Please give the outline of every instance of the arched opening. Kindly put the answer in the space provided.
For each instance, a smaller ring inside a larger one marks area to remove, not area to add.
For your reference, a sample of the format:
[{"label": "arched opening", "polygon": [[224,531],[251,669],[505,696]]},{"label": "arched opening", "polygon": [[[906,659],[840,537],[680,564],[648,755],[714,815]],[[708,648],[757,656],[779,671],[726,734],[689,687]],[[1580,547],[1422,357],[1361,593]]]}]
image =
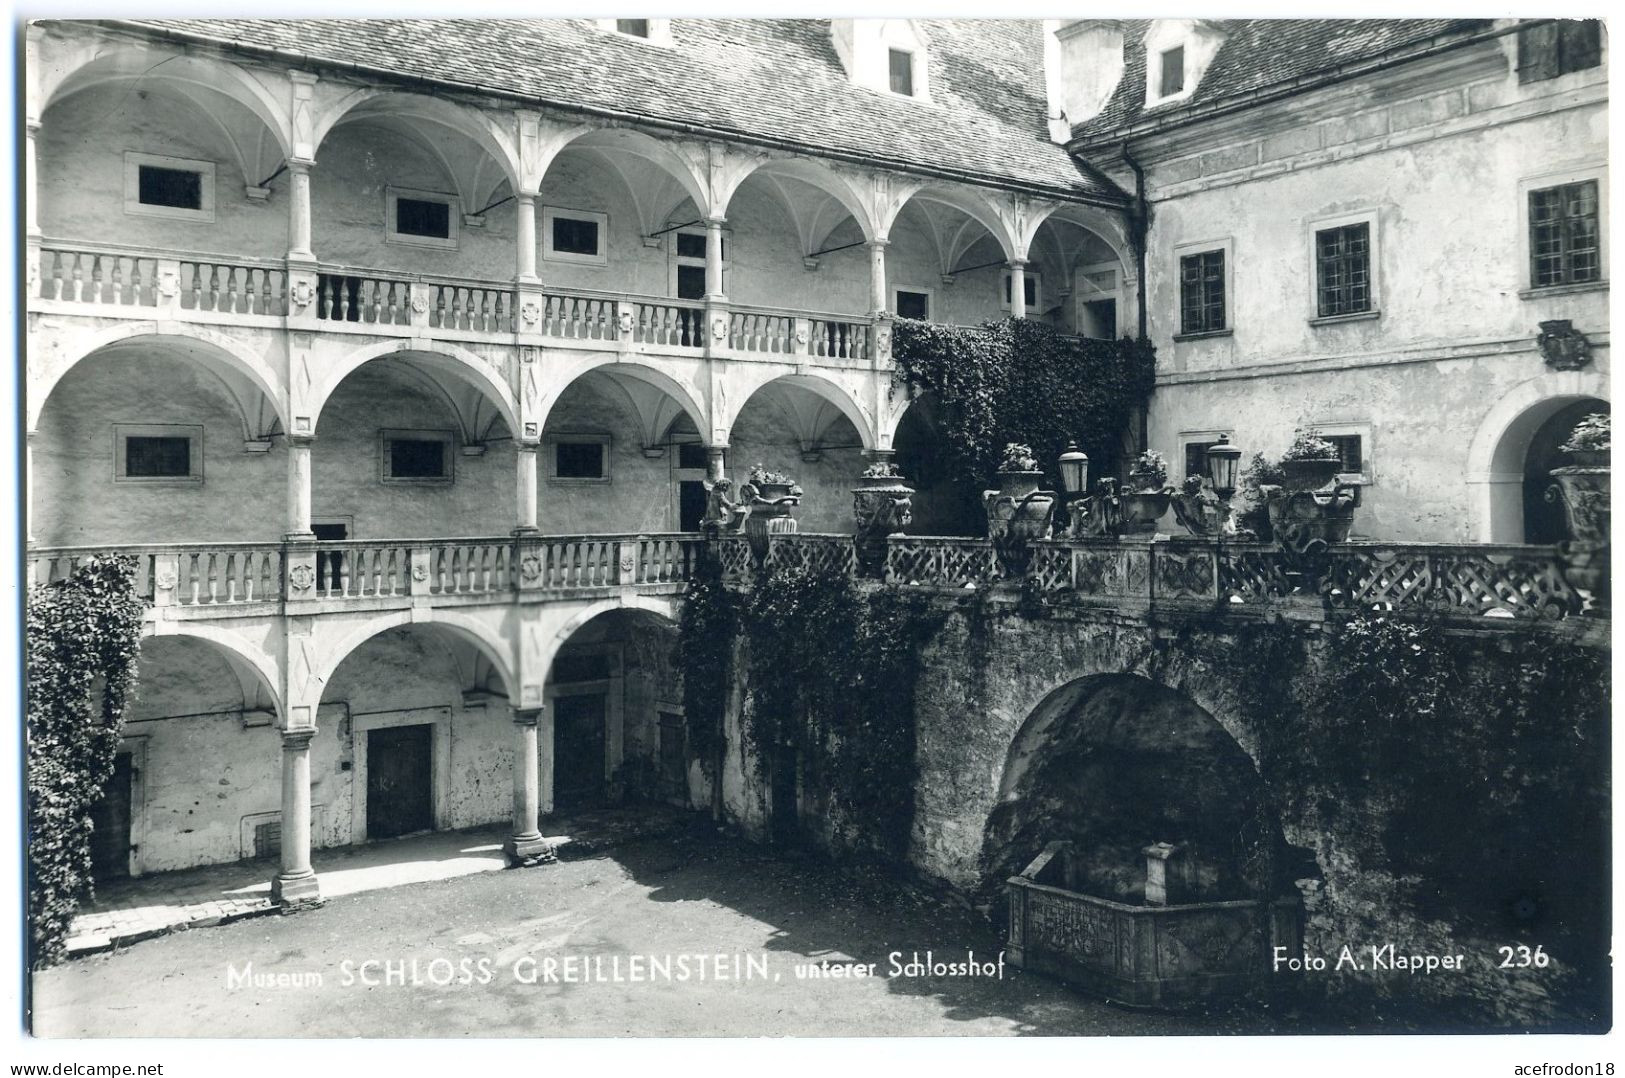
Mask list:
[{"label": "arched opening", "polygon": [[1145,902],[1148,846],[1161,842],[1181,847],[1189,878],[1184,890],[1186,901],[1204,902],[1273,897],[1284,889],[1288,894],[1299,862],[1292,855],[1252,759],[1214,717],[1180,693],[1132,674],[1080,678],[1051,692],[1030,714],[1008,751],[998,804],[985,824],[983,854],[984,879],[990,891],[1024,869],[1051,841],[1071,842],[1068,888],[1095,897],[1135,905]]},{"label": "arched opening", "polygon": [[554,534],[599,534],[696,530],[704,511],[706,452],[700,433],[703,417],[688,389],[664,372],[633,363],[611,363],[593,367],[570,381],[548,407],[542,433],[542,456],[538,467],[540,527]]},{"label": "arched opening", "polygon": [[912,499],[913,521],[909,530],[914,534],[979,537],[986,535],[987,525],[980,491],[956,475],[942,429],[938,402],[934,394],[925,394],[910,402],[900,419],[893,442],[898,469],[917,490]]},{"label": "arched opening", "polygon": [[[437,276],[476,280],[511,281],[516,265],[516,224],[511,156],[483,115],[437,98],[401,93],[374,93],[347,108],[320,133],[316,167],[311,172],[311,204],[321,227],[314,237],[315,254],[325,263],[405,274],[432,270]],[[325,317],[372,321],[361,308],[371,301],[357,276],[333,271],[320,283]]]},{"label": "arched opening", "polygon": [[838,387],[826,382],[789,377],[772,380],[752,393],[736,416],[729,434],[728,465],[736,490],[755,465],[790,476],[805,491],[797,516],[801,531],[821,533],[850,532],[852,525],[852,499],[850,493],[865,465],[862,454],[866,444],[859,429],[856,406]]},{"label": "arched opening", "polygon": [[129,706],[113,777],[93,811],[93,869],[99,880],[268,856],[273,851],[280,787],[280,746],[277,734],[277,702],[272,686],[254,662],[222,645],[189,634],[144,637],[139,650],[137,690]]},{"label": "arched opening", "polygon": [[[772,308],[788,307],[855,317],[869,310],[869,236],[861,217],[861,201],[842,177],[821,164],[806,159],[772,160],[756,168],[737,186],[726,208],[728,227],[735,240],[728,262],[733,277],[727,294],[733,303]],[[786,293],[796,296],[786,305]]]},{"label": "arched opening", "polygon": [[1488,541],[1500,543],[1552,543],[1568,539],[1561,506],[1545,501],[1545,492],[1553,485],[1548,472],[1564,463],[1558,449],[1579,419],[1593,412],[1609,412],[1610,404],[1599,397],[1580,394],[1556,394],[1535,401],[1509,421],[1494,444],[1487,475],[1482,478],[1488,483]]},{"label": "arched opening", "polygon": [[488,384],[464,360],[436,353],[401,351],[365,361],[345,375],[320,404],[312,452],[312,526],[319,540],[364,539],[505,534],[513,527],[515,458],[507,401],[494,397]]},{"label": "arched opening", "polygon": [[1572,540],[1562,505],[1546,496],[1553,486],[1550,471],[1569,463],[1559,448],[1580,420],[1593,413],[1609,413],[1609,402],[1585,398],[1565,405],[1544,420],[1531,436],[1524,457],[1522,489],[1523,511],[1523,542],[1535,544],[1550,544]]},{"label": "arched opening", "polygon": [[[41,229],[49,239],[96,241],[115,236],[121,244],[184,251],[221,251],[223,235],[231,238],[225,246],[234,256],[281,257],[287,250],[287,210],[273,178],[285,157],[283,120],[264,87],[230,64],[143,47],[115,50],[74,71],[53,92],[40,120],[37,193]],[[112,274],[114,260],[127,288],[132,270],[149,270],[132,259],[103,259],[103,273]]]},{"label": "arched opening", "polygon": [[669,618],[648,609],[618,608],[593,616],[573,631],[559,648],[549,669],[545,693],[552,729],[551,744],[542,744],[543,812],[565,814],[636,801],[689,807],[698,802],[689,792],[700,779],[690,760],[683,715],[681,671],[674,665],[677,627]]},{"label": "arched opening", "polygon": [[317,848],[399,837],[424,831],[458,829],[507,821],[512,813],[512,732],[505,661],[472,633],[445,624],[419,623],[386,628],[368,637],[340,660],[324,686],[316,736],[311,743],[312,845]]},{"label": "arched opening", "polygon": [[1003,232],[992,209],[973,196],[951,188],[926,188],[906,201],[890,224],[886,254],[888,308],[899,316],[957,325],[973,325],[1007,316],[1010,309],[1007,291],[1009,239]]},{"label": "arched opening", "polygon": [[71,366],[29,406],[34,419],[31,521],[33,537],[45,546],[161,542],[272,541],[280,535],[287,467],[280,453],[271,452],[282,429],[276,403],[261,387],[261,375],[215,345],[190,337],[137,334],[105,344]]}]

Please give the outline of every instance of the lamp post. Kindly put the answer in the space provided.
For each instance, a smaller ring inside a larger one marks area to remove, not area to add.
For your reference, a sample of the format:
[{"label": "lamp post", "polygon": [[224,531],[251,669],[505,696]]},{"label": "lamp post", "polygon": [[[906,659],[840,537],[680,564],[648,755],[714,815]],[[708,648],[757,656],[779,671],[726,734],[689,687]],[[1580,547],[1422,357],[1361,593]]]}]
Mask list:
[{"label": "lamp post", "polygon": [[1075,539],[1090,536],[1107,536],[1115,533],[1116,510],[1118,503],[1113,481],[1109,479],[1096,481],[1101,493],[1094,495],[1089,494],[1089,458],[1072,440],[1058,459],[1068,514],[1067,538]]},{"label": "lamp post", "polygon": [[1230,443],[1228,436],[1223,434],[1205,453],[1205,474],[1187,479],[1186,488],[1173,498],[1173,506],[1177,520],[1194,534],[1204,536],[1236,536],[1236,529],[1231,502],[1237,486],[1237,477],[1242,450]]}]

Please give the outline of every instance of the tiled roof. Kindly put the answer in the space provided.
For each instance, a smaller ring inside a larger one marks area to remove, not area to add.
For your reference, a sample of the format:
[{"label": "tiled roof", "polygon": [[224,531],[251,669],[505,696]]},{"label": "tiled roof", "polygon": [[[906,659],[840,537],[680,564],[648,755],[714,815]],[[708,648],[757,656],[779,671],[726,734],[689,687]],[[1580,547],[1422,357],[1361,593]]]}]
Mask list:
[{"label": "tiled roof", "polygon": [[1074,138],[1092,142],[1110,139],[1124,128],[1143,119],[1179,116],[1198,106],[1293,81],[1354,62],[1376,58],[1391,51],[1443,35],[1463,33],[1491,25],[1491,20],[1402,20],[1388,19],[1334,20],[1257,19],[1220,21],[1224,39],[1193,95],[1187,101],[1148,112],[1144,109],[1146,61],[1144,38],[1151,25],[1149,20],[1127,20],[1123,25],[1125,48],[1124,73],[1114,94],[1100,114],[1073,129]]},{"label": "tiled roof", "polygon": [[849,83],[823,20],[673,19],[670,49],[602,31],[589,20],[269,20],[177,19],[122,21],[126,25],[198,35],[252,48],[290,50],[319,63],[357,64],[414,78],[455,82],[565,106],[614,111],[652,120],[695,125],[720,134],[792,142],[815,150],[864,156],[902,168],[927,169],[971,179],[1115,200],[1124,197],[1111,182],[1079,165],[1048,137],[1042,58],[1042,24],[1032,20],[926,20],[916,23],[929,43],[931,102],[893,98]]}]

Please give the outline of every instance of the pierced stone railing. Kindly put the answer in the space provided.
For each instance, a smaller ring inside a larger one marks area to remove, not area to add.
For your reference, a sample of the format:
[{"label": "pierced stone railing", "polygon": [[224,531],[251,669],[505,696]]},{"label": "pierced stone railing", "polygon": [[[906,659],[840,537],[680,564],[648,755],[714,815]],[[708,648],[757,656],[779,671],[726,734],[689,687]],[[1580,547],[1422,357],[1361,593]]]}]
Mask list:
[{"label": "pierced stone railing", "polygon": [[38,280],[31,293],[41,300],[90,305],[157,308],[169,301],[184,311],[194,311],[281,316],[287,313],[287,274],[284,264],[273,260],[207,255],[189,255],[104,245],[52,242],[40,245]]},{"label": "pierced stone railing", "polygon": [[425,279],[417,286],[423,290],[427,304],[429,325],[434,328],[490,333],[509,333],[515,330],[515,294],[512,286],[496,282],[459,281],[447,279]]},{"label": "pierced stone railing", "polygon": [[[316,544],[314,583],[310,589],[313,598],[332,599],[349,599],[406,596],[412,594],[411,543],[398,541],[385,543],[355,541],[333,541]],[[296,592],[304,592],[296,578],[293,583]]]},{"label": "pierced stone railing", "polygon": [[788,354],[794,350],[795,318],[790,315],[772,311],[735,308],[730,311],[728,343],[731,349],[742,351]]},{"label": "pierced stone railing", "polygon": [[413,581],[417,580],[416,566],[426,561],[426,577],[424,583],[429,594],[449,595],[487,594],[510,591],[515,584],[513,544],[511,540],[458,539],[442,540],[414,547],[412,551]]},{"label": "pierced stone railing", "polygon": [[384,275],[371,272],[324,266],[316,279],[316,315],[320,320],[375,325],[411,325],[412,305],[412,282],[404,275]]},{"label": "pierced stone railing", "polygon": [[[897,536],[889,538],[885,580],[892,585],[964,590],[1013,579],[1048,595],[1065,595],[1085,603],[1133,606],[1163,605],[1236,610],[1309,599],[1331,610],[1424,611],[1459,618],[1550,620],[1603,612],[1605,597],[1588,595],[1570,582],[1561,548],[1544,546],[1354,543],[1337,546],[1320,555],[1301,555],[1266,544],[1216,544],[1198,539],[1152,542],[1042,541],[1034,543],[1026,575],[1015,579],[1005,572],[988,540],[951,537]],[[823,544],[827,536],[775,536],[772,558],[784,565],[818,554],[797,555],[782,547]]]},{"label": "pierced stone railing", "polygon": [[541,332],[548,336],[581,340],[615,340],[618,335],[618,319],[617,300],[612,296],[558,292],[549,289],[544,295],[544,306],[541,322]]}]

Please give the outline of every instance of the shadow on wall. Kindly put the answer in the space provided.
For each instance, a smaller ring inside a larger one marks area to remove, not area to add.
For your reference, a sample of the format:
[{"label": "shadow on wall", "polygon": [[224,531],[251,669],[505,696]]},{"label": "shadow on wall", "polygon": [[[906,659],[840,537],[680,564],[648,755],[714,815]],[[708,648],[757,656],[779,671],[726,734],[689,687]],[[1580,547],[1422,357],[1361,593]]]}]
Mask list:
[{"label": "shadow on wall", "polygon": [[1074,843],[1067,888],[1129,904],[1143,904],[1147,846],[1159,842],[1185,844],[1194,872],[1187,901],[1223,901],[1289,892],[1301,857],[1286,846],[1276,815],[1250,757],[1210,714],[1177,692],[1137,676],[1124,674],[1082,678],[1054,691],[1034,710],[1012,744],[997,805],[984,829],[983,873],[985,897],[996,901],[1007,877],[1020,873],[1048,842],[1064,839]]}]

